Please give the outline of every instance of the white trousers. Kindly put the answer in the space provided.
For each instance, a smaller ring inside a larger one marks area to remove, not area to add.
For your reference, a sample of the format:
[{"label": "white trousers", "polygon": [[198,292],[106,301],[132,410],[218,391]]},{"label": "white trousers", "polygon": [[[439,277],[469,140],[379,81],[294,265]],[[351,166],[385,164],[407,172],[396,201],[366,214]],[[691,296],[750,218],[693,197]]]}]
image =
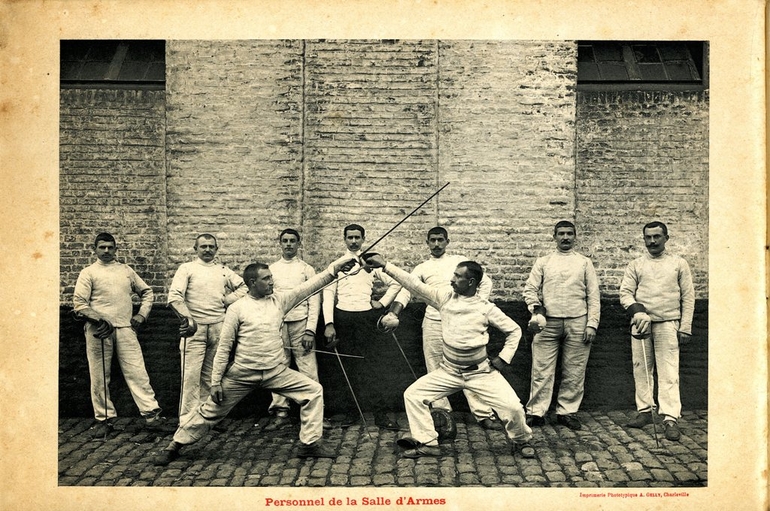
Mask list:
[{"label": "white trousers", "polygon": [[[425,317],[422,324],[423,346],[423,350],[427,371],[431,372],[439,368],[443,359],[443,340],[442,329],[440,320],[435,320]],[[463,389],[463,392],[469,405],[470,411],[478,422],[486,418],[493,418],[492,410],[472,391],[468,389]],[[448,399],[444,397],[433,403],[433,408],[451,411],[452,407]]]},{"label": "white trousers", "polygon": [[681,413],[681,405],[679,385],[679,346],[677,333],[679,326],[678,320],[659,322],[653,322],[651,326],[651,337],[646,339],[631,339],[632,347],[633,372],[635,384],[635,397],[637,410],[641,412],[649,412],[654,404],[652,392],[654,384],[654,376],[653,371],[657,369],[658,402],[659,404],[658,413],[677,420]]},{"label": "white trousers", "polygon": [[526,408],[528,414],[544,417],[551,404],[558,356],[561,351],[561,380],[556,400],[557,402],[556,413],[560,415],[572,414],[578,411],[584,395],[585,372],[592,345],[582,342],[587,322],[587,315],[576,318],[547,318],[547,324],[543,331],[535,335],[532,345],[532,369],[530,395]]},{"label": "white trousers", "polygon": [[183,380],[181,392],[179,414],[181,424],[188,421],[200,405],[208,398],[210,390],[210,383],[214,359],[223,322],[206,325],[199,324],[196,333],[191,337],[181,341],[179,345]]},{"label": "white trousers", "polygon": [[91,397],[95,418],[100,421],[117,416],[114,405],[110,398],[109,386],[111,378],[110,372],[113,354],[117,356],[120,367],[129,390],[142,416],[147,417],[159,412],[160,408],[154,394],[144,363],[142,351],[134,330],[130,327],[115,328],[114,333],[103,341],[104,351],[102,351],[102,340],[95,336],[96,326],[86,322],[84,329],[86,341],[86,348],[91,384]]},{"label": "white trousers", "polygon": [[208,433],[212,427],[222,420],[232,409],[239,402],[253,390],[259,388],[275,391],[299,404],[301,424],[299,438],[302,443],[311,444],[322,437],[323,404],[323,389],[319,383],[298,372],[281,365],[269,370],[249,370],[233,362],[226,372],[221,382],[223,395],[223,399],[220,404],[215,403],[210,396],[188,422],[180,425],[173,437],[174,441],[184,445],[196,442]]},{"label": "white trousers", "polygon": [[460,390],[472,390],[484,404],[494,411],[503,423],[507,437],[514,442],[523,442],[532,439],[531,429],[526,425],[524,409],[514,390],[502,375],[485,361],[475,370],[464,372],[459,371],[447,364],[443,364],[437,369],[423,376],[405,390],[404,399],[411,435],[414,439],[422,443],[433,445],[437,444],[438,435],[434,427],[429,404]]},{"label": "white trousers", "polygon": [[[282,336],[285,348],[286,359],[285,363],[288,367],[293,359],[294,360],[298,371],[315,381],[319,381],[318,374],[318,366],[315,352],[310,352],[306,353],[301,343],[306,329],[306,320],[298,320],[300,321],[284,322],[282,330]],[[269,412],[285,411],[289,411],[289,400],[277,393],[272,393],[272,401],[268,409]]]}]

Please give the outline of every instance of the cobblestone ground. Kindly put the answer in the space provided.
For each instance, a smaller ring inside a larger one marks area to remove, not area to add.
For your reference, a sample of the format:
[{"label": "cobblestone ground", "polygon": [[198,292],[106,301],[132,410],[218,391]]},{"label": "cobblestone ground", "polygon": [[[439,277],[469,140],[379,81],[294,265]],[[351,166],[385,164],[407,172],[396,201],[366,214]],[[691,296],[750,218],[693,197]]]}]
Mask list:
[{"label": "cobblestone ground", "polygon": [[661,432],[657,448],[652,424],[641,430],[622,427],[633,416],[633,412],[579,412],[583,430],[573,431],[550,422],[544,427],[534,429],[537,459],[524,459],[513,455],[502,432],[483,430],[468,414],[456,413],[458,432],[455,442],[442,445],[442,457],[413,460],[400,458],[394,442],[407,430],[405,414],[397,415],[403,431],[380,431],[368,417],[369,426],[335,427],[325,432],[326,442],[339,450],[337,459],[301,459],[296,457],[298,425],[274,432],[263,432],[264,418],[255,426],[251,420],[224,420],[225,431],[212,433],[197,444],[183,448],[181,457],[165,467],[152,466],[152,456],[168,444],[171,434],[159,435],[142,431],[140,419],[124,418],[118,421],[125,429],[106,438],[93,438],[90,419],[60,419],[59,424],[59,486],[251,486],[274,487],[312,486],[346,487],[429,486],[606,487],[699,487],[707,484],[707,412],[698,410],[684,413],[680,420],[681,438],[677,443],[666,440]]}]

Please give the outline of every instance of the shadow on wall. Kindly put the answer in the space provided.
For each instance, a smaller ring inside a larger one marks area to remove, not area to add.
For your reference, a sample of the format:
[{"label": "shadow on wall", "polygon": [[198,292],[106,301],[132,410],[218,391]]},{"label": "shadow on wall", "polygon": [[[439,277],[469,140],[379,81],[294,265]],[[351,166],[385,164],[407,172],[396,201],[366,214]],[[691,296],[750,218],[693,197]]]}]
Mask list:
[{"label": "shadow on wall", "polygon": [[[582,410],[634,410],[634,387],[631,366],[631,351],[627,320],[618,302],[604,301],[602,305],[602,322],[590,356],[586,379],[586,389]],[[147,369],[158,400],[166,416],[177,416],[180,374],[179,340],[176,334],[178,323],[170,311],[157,305],[147,324],[139,333]],[[59,417],[87,417],[93,414],[89,391],[90,386],[82,324],[73,321],[70,308],[60,307],[59,397]],[[697,300],[691,342],[680,353],[680,381],[683,409],[708,408],[708,300]],[[420,333],[424,305],[412,304],[401,315],[401,325],[395,333],[418,377],[425,372]],[[319,376],[324,389],[327,416],[356,410],[342,409],[350,401],[348,388],[334,357],[319,354]],[[403,411],[402,391],[414,380],[409,368],[398,350],[390,350],[398,355],[380,360],[389,368],[387,381],[371,382],[392,390],[387,397],[392,410]],[[504,374],[524,404],[528,398],[531,362],[530,335],[525,331],[513,362]],[[113,359],[111,393],[119,416],[138,416],[138,411],[123,380],[117,361]],[[256,391],[243,400],[229,415],[234,418],[266,416],[271,395],[266,391]],[[497,304],[521,326],[525,327],[529,317],[524,302],[509,302]],[[497,354],[503,346],[503,336],[493,328],[488,349],[491,356]],[[456,410],[468,411],[464,397],[459,393],[449,399]],[[355,361],[345,360],[346,365]]]}]

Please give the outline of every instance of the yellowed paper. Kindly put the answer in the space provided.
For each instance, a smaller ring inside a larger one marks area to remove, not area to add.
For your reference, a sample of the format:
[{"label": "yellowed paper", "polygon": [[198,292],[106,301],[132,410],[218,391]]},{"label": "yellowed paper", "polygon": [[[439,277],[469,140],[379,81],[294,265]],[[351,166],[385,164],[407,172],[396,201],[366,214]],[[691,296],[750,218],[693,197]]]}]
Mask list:
[{"label": "yellowed paper", "polygon": [[444,497],[448,503],[440,509],[596,509],[600,508],[765,509],[767,483],[767,366],[764,247],[765,243],[765,5],[759,1],[662,0],[631,2],[619,0],[576,2],[567,0],[519,1],[335,1],[89,1],[4,1],[0,10],[0,145],[3,198],[0,223],[6,256],[0,266],[3,299],[0,325],[3,345],[1,360],[0,508],[5,509],[263,509],[266,498],[376,496],[395,495],[393,488],[74,488],[57,486],[58,260],[58,60],[60,39],[141,39],[359,38],[546,39],[681,39],[710,41],[710,175],[709,476],[707,488],[688,488],[689,498],[656,502],[622,499],[597,501],[581,498],[579,489],[465,488],[415,488],[408,493],[416,497]]}]

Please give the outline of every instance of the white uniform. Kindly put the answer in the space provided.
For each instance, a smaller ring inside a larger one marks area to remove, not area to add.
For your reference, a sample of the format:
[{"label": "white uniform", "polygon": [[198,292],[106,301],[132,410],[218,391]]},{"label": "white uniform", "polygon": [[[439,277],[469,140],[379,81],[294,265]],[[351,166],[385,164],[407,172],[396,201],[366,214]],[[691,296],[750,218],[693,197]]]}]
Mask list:
[{"label": "white uniform", "polygon": [[[418,265],[412,270],[411,274],[423,282],[437,289],[448,288],[452,277],[458,264],[469,259],[459,255],[449,255],[445,253],[440,258],[433,257]],[[435,371],[440,365],[443,355],[443,344],[441,318],[439,311],[429,304],[426,308],[422,325],[423,351],[427,372]],[[492,410],[487,406],[472,392],[466,389],[464,393],[468,402],[470,410],[478,421],[487,418],[493,418]],[[491,294],[492,284],[491,280],[485,273],[478,288],[478,297],[487,300]],[[411,293],[404,287],[394,300],[406,308],[411,299]],[[443,398],[432,404],[434,408],[452,411],[448,398]]]}]

